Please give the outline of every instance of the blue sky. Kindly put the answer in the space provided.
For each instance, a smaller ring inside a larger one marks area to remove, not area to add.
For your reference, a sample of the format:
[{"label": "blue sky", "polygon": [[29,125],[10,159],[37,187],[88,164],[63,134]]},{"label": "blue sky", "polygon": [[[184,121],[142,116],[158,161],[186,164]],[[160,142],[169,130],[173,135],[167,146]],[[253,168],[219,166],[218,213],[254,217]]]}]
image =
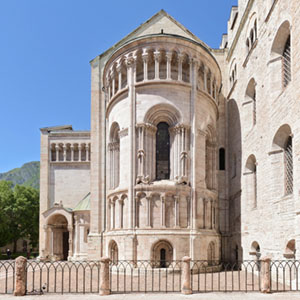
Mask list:
[{"label": "blue sky", "polygon": [[148,19],[162,8],[211,47],[218,48],[222,34],[227,31],[227,23],[232,5],[237,5],[237,0],[165,0],[139,1],[133,0],[121,1],[81,0],[0,0],[0,108],[0,172],[4,172],[16,167],[20,167],[25,162],[39,160],[40,136],[39,128],[57,125],[71,124],[75,130],[90,130],[90,60],[107,49]]}]

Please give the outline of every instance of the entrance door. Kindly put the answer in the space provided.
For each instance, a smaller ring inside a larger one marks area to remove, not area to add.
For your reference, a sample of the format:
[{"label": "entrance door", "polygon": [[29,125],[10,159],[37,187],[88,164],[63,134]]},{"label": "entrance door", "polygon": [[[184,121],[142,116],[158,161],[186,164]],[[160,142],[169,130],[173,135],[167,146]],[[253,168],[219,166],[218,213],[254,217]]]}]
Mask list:
[{"label": "entrance door", "polygon": [[162,268],[166,268],[166,251],[163,247],[160,251],[160,267]]},{"label": "entrance door", "polygon": [[67,260],[68,256],[69,246],[69,232],[63,232],[63,259],[66,260]]}]

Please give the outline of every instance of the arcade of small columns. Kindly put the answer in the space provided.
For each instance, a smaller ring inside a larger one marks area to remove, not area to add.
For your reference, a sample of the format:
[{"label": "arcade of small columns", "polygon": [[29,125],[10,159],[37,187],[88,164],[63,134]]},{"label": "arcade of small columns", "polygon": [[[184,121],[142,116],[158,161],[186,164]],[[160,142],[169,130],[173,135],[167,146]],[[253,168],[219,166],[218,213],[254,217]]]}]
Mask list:
[{"label": "arcade of small columns", "polygon": [[86,161],[90,161],[90,143],[51,143],[50,150],[50,161],[53,162],[59,162],[57,161],[63,162]]},{"label": "arcade of small columns", "polygon": [[[191,217],[191,203],[190,196],[186,194],[177,195],[169,193],[149,192],[137,192],[135,199],[135,218],[134,227],[139,229],[164,228],[190,228],[212,230],[218,230],[219,226],[218,217],[218,209],[217,200],[211,197],[203,198],[198,198],[197,204],[201,210],[201,215]],[[127,214],[128,204],[128,199],[126,194],[123,193],[118,195],[115,194],[108,197],[108,205],[107,228],[109,230],[115,230],[128,229]],[[160,207],[156,211],[155,207]]]},{"label": "arcade of small columns", "polygon": [[[133,63],[134,67],[134,83],[145,82],[156,80],[176,81],[191,84],[192,82],[192,62],[196,60],[198,67],[197,90],[201,90],[209,95],[215,100],[217,100],[218,89],[217,85],[217,81],[211,70],[205,62],[197,60],[183,50],[174,51],[172,48],[168,49],[163,49],[161,44],[157,44],[157,48],[153,49],[148,47],[140,48],[129,53],[121,56],[111,63],[106,73],[106,88],[108,101],[110,101],[123,90],[128,88],[128,69]],[[178,44],[174,47],[178,48]]]}]

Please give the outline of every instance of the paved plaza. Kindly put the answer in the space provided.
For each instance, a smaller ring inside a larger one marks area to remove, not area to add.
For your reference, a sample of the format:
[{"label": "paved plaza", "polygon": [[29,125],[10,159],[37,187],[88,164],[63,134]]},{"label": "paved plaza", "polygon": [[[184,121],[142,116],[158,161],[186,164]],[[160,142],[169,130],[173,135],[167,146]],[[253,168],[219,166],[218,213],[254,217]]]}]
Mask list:
[{"label": "paved plaza", "polygon": [[276,299],[285,300],[300,299],[300,293],[291,293],[287,292],[283,294],[283,293],[270,294],[252,293],[240,293],[211,293],[195,294],[186,296],[178,293],[150,294],[117,294],[106,296],[101,296],[94,294],[87,294],[83,295],[77,294],[60,295],[56,294],[36,296],[15,297],[11,295],[4,295],[0,296],[0,300],[5,300],[9,299],[20,300],[18,299],[27,300],[56,300],[60,299],[65,300],[93,300],[97,299],[106,300],[155,300],[153,299],[165,300],[169,299],[176,300],[186,299],[209,300],[271,300]]}]

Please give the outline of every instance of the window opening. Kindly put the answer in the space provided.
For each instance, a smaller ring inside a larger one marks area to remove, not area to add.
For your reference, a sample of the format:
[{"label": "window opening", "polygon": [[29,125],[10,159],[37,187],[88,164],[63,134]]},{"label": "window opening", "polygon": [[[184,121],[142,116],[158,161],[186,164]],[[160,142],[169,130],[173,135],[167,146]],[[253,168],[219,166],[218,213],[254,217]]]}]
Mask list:
[{"label": "window opening", "polygon": [[286,42],[285,47],[283,53],[282,61],[283,65],[283,86],[286,87],[291,80],[291,53],[290,40],[290,36],[289,36]]},{"label": "window opening", "polygon": [[219,170],[225,170],[225,150],[224,148],[220,148],[219,151]]},{"label": "window opening", "polygon": [[156,142],[156,180],[170,179],[170,143],[169,126],[166,122],[162,122],[157,125]]},{"label": "window opening", "polygon": [[287,141],[287,142],[284,153],[285,161],[285,190],[286,194],[292,194],[293,192],[293,154],[292,141],[292,137],[289,137]]}]

